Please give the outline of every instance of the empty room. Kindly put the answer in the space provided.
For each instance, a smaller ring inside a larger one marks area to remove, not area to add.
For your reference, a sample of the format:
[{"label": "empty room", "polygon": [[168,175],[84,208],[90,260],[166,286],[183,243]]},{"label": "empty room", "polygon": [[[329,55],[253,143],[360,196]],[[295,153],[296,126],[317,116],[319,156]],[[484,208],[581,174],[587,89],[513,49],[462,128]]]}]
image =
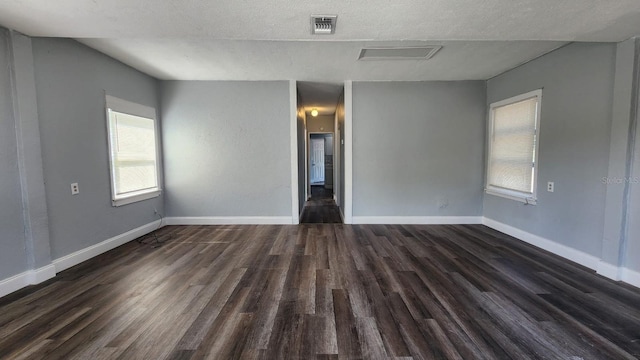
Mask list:
[{"label": "empty room", "polygon": [[0,359],[640,359],[640,3],[636,0],[328,1],[324,2],[256,1],[13,0],[0,2]]}]

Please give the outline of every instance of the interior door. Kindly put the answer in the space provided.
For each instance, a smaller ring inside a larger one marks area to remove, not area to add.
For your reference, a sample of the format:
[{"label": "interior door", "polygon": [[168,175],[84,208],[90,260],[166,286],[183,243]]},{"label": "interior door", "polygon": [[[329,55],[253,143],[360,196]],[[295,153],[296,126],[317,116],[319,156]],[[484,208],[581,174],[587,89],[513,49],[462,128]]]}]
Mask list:
[{"label": "interior door", "polygon": [[313,184],[324,184],[324,139],[311,139],[310,166],[310,174],[311,172],[310,181]]}]

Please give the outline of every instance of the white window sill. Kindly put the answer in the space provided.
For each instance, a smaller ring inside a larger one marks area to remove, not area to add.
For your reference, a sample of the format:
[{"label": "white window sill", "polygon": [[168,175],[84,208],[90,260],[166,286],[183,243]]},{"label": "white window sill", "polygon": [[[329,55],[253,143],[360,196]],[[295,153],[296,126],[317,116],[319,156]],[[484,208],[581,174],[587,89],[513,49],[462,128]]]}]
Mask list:
[{"label": "white window sill", "polygon": [[112,206],[116,207],[125,205],[141,201],[146,200],[157,197],[161,194],[161,189],[154,189],[154,190],[142,192],[134,193],[127,196],[115,199],[112,199]]},{"label": "white window sill", "polygon": [[535,197],[529,196],[519,194],[508,191],[504,191],[495,189],[487,188],[489,189],[485,189],[485,193],[492,195],[501,197],[516,201],[521,202],[528,205],[537,205],[537,200]]}]

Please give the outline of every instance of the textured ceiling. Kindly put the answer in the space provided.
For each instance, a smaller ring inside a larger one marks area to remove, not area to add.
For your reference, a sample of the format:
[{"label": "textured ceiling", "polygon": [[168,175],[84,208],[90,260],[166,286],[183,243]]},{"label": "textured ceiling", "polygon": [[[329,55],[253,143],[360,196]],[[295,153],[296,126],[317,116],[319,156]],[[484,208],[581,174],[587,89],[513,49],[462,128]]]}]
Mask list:
[{"label": "textured ceiling", "polygon": [[530,42],[526,41],[510,42],[429,42],[429,44],[440,44],[444,46],[431,60],[365,61],[356,61],[363,46],[416,46],[424,43],[414,41],[408,42],[373,42],[351,41],[323,42],[305,41],[265,41],[186,39],[80,39],[83,43],[122,61],[131,66],[160,79],[205,80],[295,80],[323,82],[341,82],[345,80],[396,81],[444,80],[485,80],[560,46],[564,42]]},{"label": "textured ceiling", "polygon": [[313,108],[317,109],[320,115],[331,115],[335,113],[337,101],[343,89],[343,83],[324,83],[300,81],[297,84],[298,93],[301,95],[306,112],[310,112]]},{"label": "textured ceiling", "polygon": [[[640,0],[331,0],[317,1],[265,0],[261,1],[235,0],[204,1],[194,0],[0,0],[0,25],[33,36],[74,38],[146,73],[161,79],[218,80],[295,80],[336,83],[346,80],[454,80],[487,79],[550,51],[570,41],[621,41],[640,34]],[[355,61],[362,46],[403,46],[426,43],[444,45],[443,49],[430,61]],[[338,14],[336,33],[330,36],[311,36],[309,16],[313,14]]]},{"label": "textured ceiling", "polygon": [[266,0],[262,1],[232,0],[205,1],[199,0],[1,0],[0,5],[0,24],[33,36],[112,38],[151,37],[202,37],[222,39],[298,40],[311,38],[309,27],[309,16],[313,14],[338,14],[337,32],[331,39],[348,40],[510,40],[619,41],[640,33],[640,1],[636,0],[358,0],[293,1],[289,0]]},{"label": "textured ceiling", "polygon": [[344,41],[340,42],[216,40],[194,39],[79,39],[84,43],[156,78],[168,80],[297,80],[307,111],[316,106],[322,114],[333,114],[341,88],[331,84],[343,83],[344,79],[371,81],[482,80],[487,79],[561,46],[563,42],[522,41],[514,42],[487,42],[483,41],[467,42],[428,42],[444,46],[434,57],[427,61],[413,60],[385,61],[356,61],[363,46],[419,46],[424,42],[380,42]]}]

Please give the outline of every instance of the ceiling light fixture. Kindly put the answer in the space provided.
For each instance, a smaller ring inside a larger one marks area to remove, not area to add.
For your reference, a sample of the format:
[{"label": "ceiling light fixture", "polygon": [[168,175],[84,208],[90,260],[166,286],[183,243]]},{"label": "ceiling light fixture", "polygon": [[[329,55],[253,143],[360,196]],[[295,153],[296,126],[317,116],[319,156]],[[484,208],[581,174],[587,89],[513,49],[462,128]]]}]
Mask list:
[{"label": "ceiling light fixture", "polygon": [[317,117],[318,115],[318,110],[315,108],[314,107],[311,111],[311,115],[314,117]]}]

